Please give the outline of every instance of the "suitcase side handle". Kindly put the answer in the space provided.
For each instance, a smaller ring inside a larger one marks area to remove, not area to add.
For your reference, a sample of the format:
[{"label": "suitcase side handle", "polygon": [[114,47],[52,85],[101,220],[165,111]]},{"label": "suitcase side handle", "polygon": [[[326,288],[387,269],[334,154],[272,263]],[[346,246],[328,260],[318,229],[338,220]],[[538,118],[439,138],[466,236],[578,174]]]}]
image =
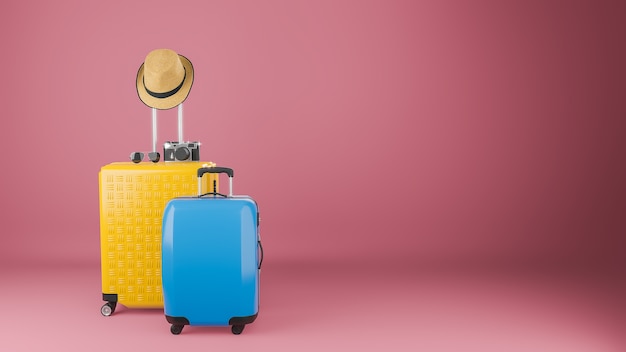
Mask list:
[{"label": "suitcase side handle", "polygon": [[234,173],[233,169],[225,167],[204,167],[198,169],[197,173],[198,181],[198,196],[202,196],[202,176],[206,173],[226,173],[229,178],[229,197],[233,197],[233,179]]},{"label": "suitcase side handle", "polygon": [[260,270],[263,262],[264,256],[263,246],[262,245],[260,240],[258,240],[258,246],[260,250],[260,260],[258,264],[258,270]]}]

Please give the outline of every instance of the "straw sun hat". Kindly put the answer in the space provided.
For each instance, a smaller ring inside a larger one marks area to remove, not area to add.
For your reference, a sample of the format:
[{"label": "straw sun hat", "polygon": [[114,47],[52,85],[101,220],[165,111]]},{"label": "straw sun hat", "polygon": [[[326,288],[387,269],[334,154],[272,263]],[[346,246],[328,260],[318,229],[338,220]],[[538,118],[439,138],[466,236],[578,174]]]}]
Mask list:
[{"label": "straw sun hat", "polygon": [[189,93],[193,82],[194,74],[192,63],[186,57],[179,55],[174,51],[169,49],[158,49],[150,52],[146,57],[144,62],[140,67],[137,74],[136,84],[139,97],[144,104],[150,107],[163,110],[172,108],[182,103],[187,97]]}]

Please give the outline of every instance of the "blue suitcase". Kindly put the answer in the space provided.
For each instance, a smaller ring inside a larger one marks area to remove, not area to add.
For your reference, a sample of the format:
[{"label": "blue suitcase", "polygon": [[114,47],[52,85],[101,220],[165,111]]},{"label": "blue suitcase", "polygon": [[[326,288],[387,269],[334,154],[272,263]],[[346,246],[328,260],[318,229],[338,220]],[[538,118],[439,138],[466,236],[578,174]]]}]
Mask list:
[{"label": "blue suitcase", "polygon": [[259,277],[263,254],[258,228],[259,224],[258,206],[250,196],[233,196],[232,191],[233,169],[221,167],[211,167],[198,169],[199,194],[201,190],[202,175],[206,173],[226,173],[229,178],[229,194],[225,195],[214,192],[194,197],[180,197],[172,199],[168,202],[163,213],[162,236],[162,280],[164,303],[164,311],[167,321],[171,324],[171,332],[176,335],[181,333],[185,325],[214,326],[231,326],[233,334],[240,334],[246,325],[253,322],[258,315],[259,297]]}]

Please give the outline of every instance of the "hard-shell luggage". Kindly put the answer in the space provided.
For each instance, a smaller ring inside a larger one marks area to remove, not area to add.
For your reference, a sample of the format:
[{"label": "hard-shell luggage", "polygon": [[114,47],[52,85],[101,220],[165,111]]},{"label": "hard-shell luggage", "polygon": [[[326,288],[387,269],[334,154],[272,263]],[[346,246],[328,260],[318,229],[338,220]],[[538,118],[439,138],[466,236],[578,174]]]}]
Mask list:
[{"label": "hard-shell luggage", "polygon": [[[107,302],[102,307],[101,313],[106,316],[113,313],[118,302],[129,308],[163,308],[163,301],[161,279],[161,226],[163,211],[168,200],[180,196],[197,194],[196,172],[199,167],[214,164],[205,162],[142,163],[116,162],[101,167],[99,178],[100,188],[100,224],[102,288],[103,300]],[[203,188],[208,190],[212,189],[212,181],[207,178]]]},{"label": "hard-shell luggage", "polygon": [[[173,334],[179,334],[185,325],[214,326],[232,326],[233,334],[240,334],[246,325],[253,322],[258,314],[260,269],[263,258],[263,253],[259,233],[259,214],[256,202],[250,196],[232,196],[233,169],[220,167],[200,168],[197,172],[199,195],[194,197],[180,197],[170,200],[166,206],[163,216],[162,239],[162,271],[164,302],[164,312]],[[229,177],[229,195],[224,195],[214,192],[202,195],[201,182],[204,173],[226,173]]]},{"label": "hard-shell luggage", "polygon": [[[174,197],[195,195],[198,187],[197,170],[204,166],[216,166],[210,161],[162,161],[160,162],[115,162],[101,167],[99,175],[100,230],[102,296],[105,303],[101,308],[101,312],[105,317],[113,314],[118,303],[128,308],[163,308],[163,298],[161,278],[161,227],[163,211],[167,202]],[[205,178],[202,188],[209,191],[217,187],[217,175]],[[156,113],[153,108],[153,153],[156,148],[155,137]],[[179,113],[179,136],[182,125]]]}]

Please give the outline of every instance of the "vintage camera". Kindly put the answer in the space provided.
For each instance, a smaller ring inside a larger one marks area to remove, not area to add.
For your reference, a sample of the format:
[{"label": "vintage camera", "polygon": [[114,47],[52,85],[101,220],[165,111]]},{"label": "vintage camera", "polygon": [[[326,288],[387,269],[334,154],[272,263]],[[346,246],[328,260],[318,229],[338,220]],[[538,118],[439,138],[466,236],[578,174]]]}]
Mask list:
[{"label": "vintage camera", "polygon": [[164,153],[163,160],[167,162],[168,161],[200,161],[199,150],[200,142],[183,142],[181,143],[177,141],[168,141],[164,143]]}]

